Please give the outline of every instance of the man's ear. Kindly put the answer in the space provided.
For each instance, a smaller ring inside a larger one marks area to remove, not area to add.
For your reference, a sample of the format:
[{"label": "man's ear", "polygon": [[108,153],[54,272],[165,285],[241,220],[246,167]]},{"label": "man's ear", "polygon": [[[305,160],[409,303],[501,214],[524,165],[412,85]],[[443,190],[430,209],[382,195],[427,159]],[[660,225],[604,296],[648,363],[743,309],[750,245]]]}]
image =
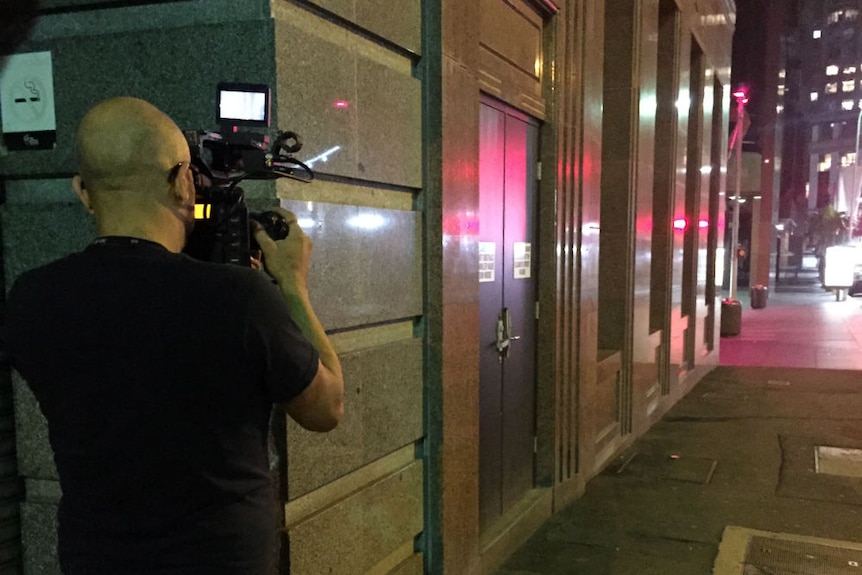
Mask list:
[{"label": "man's ear", "polygon": [[184,206],[194,205],[196,193],[194,183],[190,175],[186,174],[187,175],[178,177],[170,184],[170,195],[176,205],[186,207]]},{"label": "man's ear", "polygon": [[94,212],[88,190],[86,188],[84,183],[79,175],[76,175],[72,178],[71,185],[79,199],[89,213],[93,214]]}]

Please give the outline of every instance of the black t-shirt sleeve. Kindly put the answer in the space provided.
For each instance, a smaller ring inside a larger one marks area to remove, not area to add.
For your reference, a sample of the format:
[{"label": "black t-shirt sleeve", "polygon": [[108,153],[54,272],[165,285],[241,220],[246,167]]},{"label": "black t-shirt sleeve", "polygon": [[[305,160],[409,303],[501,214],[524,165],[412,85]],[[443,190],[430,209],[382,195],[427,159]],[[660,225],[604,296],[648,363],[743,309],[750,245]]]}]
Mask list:
[{"label": "black t-shirt sleeve", "polygon": [[245,321],[245,343],[248,355],[260,373],[266,396],[275,403],[286,402],[300,394],[307,388],[317,373],[319,362],[319,354],[304,336],[290,314],[281,294],[275,286],[263,279],[252,291]]}]

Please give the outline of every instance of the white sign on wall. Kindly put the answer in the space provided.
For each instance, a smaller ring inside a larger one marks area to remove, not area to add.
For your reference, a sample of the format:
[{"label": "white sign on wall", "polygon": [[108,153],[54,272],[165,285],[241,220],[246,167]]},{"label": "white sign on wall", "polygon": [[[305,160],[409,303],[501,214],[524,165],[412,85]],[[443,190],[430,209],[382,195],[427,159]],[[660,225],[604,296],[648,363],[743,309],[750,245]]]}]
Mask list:
[{"label": "white sign on wall", "polygon": [[44,149],[52,149],[56,141],[56,123],[52,63],[51,53],[46,51],[12,55],[7,58],[0,72],[0,106],[4,143],[9,150]]},{"label": "white sign on wall", "polygon": [[495,281],[495,264],[496,246],[495,242],[479,242],[479,283]]},{"label": "white sign on wall", "polygon": [[515,279],[527,279],[531,277],[531,244],[526,242],[513,242],[513,254],[514,260],[513,264],[514,276]]}]

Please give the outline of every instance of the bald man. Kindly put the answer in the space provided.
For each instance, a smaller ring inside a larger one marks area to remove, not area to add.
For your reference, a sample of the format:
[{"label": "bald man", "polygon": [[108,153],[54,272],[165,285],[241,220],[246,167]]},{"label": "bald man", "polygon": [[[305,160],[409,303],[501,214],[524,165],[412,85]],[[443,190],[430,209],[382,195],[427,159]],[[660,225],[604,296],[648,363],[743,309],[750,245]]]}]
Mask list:
[{"label": "bald man", "polygon": [[71,185],[97,223],[98,237],[85,250],[19,276],[7,301],[7,346],[10,360],[32,389],[46,418],[63,495],[59,508],[59,557],[64,574],[269,575],[275,571],[278,525],[266,451],[271,407],[279,403],[301,426],[322,432],[334,428],[342,416],[343,379],[339,360],[310,304],[306,283],[312,246],[291,213],[283,210],[291,228],[287,239],[273,242],[261,229],[255,235],[275,285],[261,271],[195,260],[180,253],[194,222],[194,188],[189,149],[180,130],[169,117],[143,100],[116,97],[96,105],[80,122],[77,138],[79,171]]}]

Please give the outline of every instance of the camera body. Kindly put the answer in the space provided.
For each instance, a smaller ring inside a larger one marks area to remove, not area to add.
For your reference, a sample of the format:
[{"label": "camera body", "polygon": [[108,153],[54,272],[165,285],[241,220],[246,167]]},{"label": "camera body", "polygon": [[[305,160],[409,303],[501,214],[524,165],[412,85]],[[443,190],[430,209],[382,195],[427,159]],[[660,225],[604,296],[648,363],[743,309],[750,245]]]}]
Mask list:
[{"label": "camera body", "polygon": [[251,212],[245,201],[243,189],[238,185],[243,179],[273,179],[285,177],[305,182],[311,181],[313,174],[307,166],[292,156],[302,145],[298,135],[292,132],[280,132],[273,143],[265,133],[239,132],[234,129],[221,132],[191,131],[184,132],[191,154],[196,193],[195,226],[183,251],[194,258],[206,261],[249,266],[253,252],[259,249],[253,237],[252,220],[261,225],[271,238],[278,240],[287,237],[289,229],[282,215],[275,211]]},{"label": "camera body", "polygon": [[260,84],[222,82],[217,85],[216,117],[222,128],[221,132],[184,131],[191,153],[191,167],[194,175],[196,195],[195,226],[183,251],[199,260],[250,266],[252,253],[260,249],[253,237],[252,222],[257,222],[275,241],[287,237],[289,231],[287,223],[278,211],[251,212],[246,204],[243,190],[238,184],[245,179],[273,179],[285,177],[304,182],[310,182],[314,176],[309,167],[291,155],[301,149],[302,144],[298,135],[292,132],[279,132],[274,142],[265,134],[249,131],[239,131],[236,126],[268,127],[270,123],[270,109],[271,95],[268,86]]}]

